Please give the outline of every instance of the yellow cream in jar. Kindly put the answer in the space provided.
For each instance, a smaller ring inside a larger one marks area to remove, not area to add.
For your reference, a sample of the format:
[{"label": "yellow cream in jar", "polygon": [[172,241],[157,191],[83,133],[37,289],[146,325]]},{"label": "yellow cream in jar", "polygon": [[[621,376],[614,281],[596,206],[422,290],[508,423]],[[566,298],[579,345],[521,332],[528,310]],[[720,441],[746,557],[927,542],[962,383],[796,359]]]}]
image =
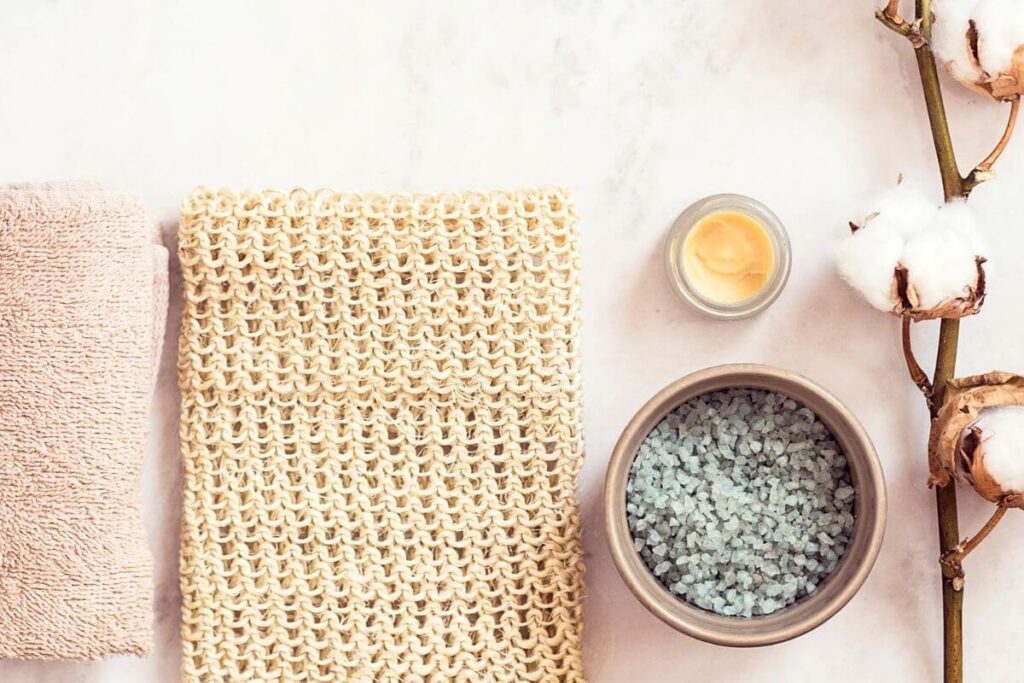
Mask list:
[{"label": "yellow cream in jar", "polygon": [[776,265],[775,251],[767,229],[753,217],[737,211],[715,211],[701,218],[688,233],[683,244],[683,267],[687,278],[693,287],[705,298],[721,304],[735,304],[751,299],[765,289],[774,273]]}]

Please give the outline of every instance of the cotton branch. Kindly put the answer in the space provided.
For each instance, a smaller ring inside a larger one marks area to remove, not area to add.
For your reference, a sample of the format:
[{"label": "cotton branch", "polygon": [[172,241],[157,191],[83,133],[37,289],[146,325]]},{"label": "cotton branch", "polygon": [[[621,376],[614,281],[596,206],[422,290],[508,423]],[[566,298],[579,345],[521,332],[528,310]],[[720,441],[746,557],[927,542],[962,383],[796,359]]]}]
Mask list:
[{"label": "cotton branch", "polygon": [[963,181],[965,191],[969,192],[978,185],[993,177],[992,168],[1006,148],[1012,136],[1018,118],[1020,106],[1020,98],[1019,96],[1010,101],[1010,111],[1007,123],[1003,133],[995,147],[986,158],[977,165]]},{"label": "cotton branch", "polygon": [[[995,512],[980,530],[973,536],[943,554],[940,561],[943,565],[962,577],[962,563],[963,559],[981,544],[1002,519],[1008,509],[1004,504],[999,504]],[[963,583],[961,578],[960,589]]]},{"label": "cotton branch", "polygon": [[875,16],[881,23],[891,30],[909,39],[916,50],[927,43],[921,31],[920,22],[909,23],[899,13],[899,0],[889,0],[885,7],[876,9]]},{"label": "cotton branch", "polygon": [[927,375],[917,361],[912,349],[910,334],[910,328],[912,321],[911,317],[906,315],[902,317],[902,346],[905,360],[911,379],[918,387],[924,395],[929,407],[932,407],[933,386]]}]

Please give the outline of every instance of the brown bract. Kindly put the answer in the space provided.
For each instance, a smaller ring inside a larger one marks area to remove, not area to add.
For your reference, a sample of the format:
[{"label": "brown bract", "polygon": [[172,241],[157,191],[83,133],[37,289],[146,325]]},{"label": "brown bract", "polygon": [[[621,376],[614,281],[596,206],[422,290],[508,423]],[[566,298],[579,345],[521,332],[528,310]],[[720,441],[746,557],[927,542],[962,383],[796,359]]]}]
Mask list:
[{"label": "brown bract", "polygon": [[1004,491],[992,478],[984,464],[983,435],[980,430],[972,426],[984,409],[1001,406],[1024,405],[1024,377],[1009,372],[991,372],[984,374],[950,380],[946,385],[946,398],[932,422],[929,440],[929,464],[931,474],[928,485],[943,487],[958,477],[962,467],[968,481],[982,497],[993,502],[1001,502],[1008,506],[1021,507],[1024,502],[1015,492]]},{"label": "brown bract", "polygon": [[1015,50],[1009,71],[997,74],[985,85],[990,91],[991,96],[997,99],[1007,101],[1012,100],[1024,94],[1024,44]]},{"label": "brown bract", "polygon": [[986,280],[983,265],[986,261],[984,257],[976,256],[977,273],[974,282],[966,288],[963,296],[949,298],[930,308],[921,308],[918,294],[913,284],[911,275],[906,267],[901,263],[897,264],[894,274],[892,287],[893,313],[899,316],[905,316],[917,321],[929,319],[950,318],[960,318],[976,314],[982,306],[986,293]]}]

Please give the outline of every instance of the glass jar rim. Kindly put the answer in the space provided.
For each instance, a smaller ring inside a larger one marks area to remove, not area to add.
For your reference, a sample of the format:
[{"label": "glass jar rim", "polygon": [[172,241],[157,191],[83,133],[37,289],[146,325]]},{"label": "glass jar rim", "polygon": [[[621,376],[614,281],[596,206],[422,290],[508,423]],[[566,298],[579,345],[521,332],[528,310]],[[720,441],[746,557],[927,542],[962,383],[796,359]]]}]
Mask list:
[{"label": "glass jar rim", "polygon": [[[787,232],[781,220],[764,204],[748,196],[728,193],[707,196],[693,203],[678,216],[666,235],[664,246],[667,273],[678,295],[704,314],[714,318],[732,320],[746,318],[762,311],[776,300],[787,283],[791,266],[791,248]],[[735,304],[726,304],[712,300],[703,295],[689,279],[682,261],[682,246],[687,236],[703,217],[719,211],[735,211],[751,217],[764,227],[769,237],[775,259],[775,269],[767,285],[755,296]]]}]

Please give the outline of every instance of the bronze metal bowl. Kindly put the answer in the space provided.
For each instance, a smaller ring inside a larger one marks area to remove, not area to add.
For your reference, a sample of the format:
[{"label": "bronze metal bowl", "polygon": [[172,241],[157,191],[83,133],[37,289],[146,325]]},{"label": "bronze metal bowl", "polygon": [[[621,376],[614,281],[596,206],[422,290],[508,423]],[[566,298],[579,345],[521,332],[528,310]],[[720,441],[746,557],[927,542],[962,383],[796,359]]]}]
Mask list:
[{"label": "bronze metal bowl", "polygon": [[[859,590],[873,566],[883,540],[886,516],[886,494],[882,470],[872,443],[859,422],[837,398],[807,378],[783,369],[749,363],[714,367],[691,374],[670,384],[646,403],[627,424],[612,453],[605,480],[605,525],[609,547],[618,571],[633,594],[659,619],[681,632],[710,643],[738,647],[762,646],[782,642],[809,632],[836,614]],[[753,388],[782,393],[806,405],[824,421],[844,451],[856,493],[854,527],[848,547],[833,573],[820,584],[815,592],[770,615],[747,618],[721,616],[689,604],[673,594],[654,577],[635,550],[626,515],[626,484],[636,452],[648,434],[667,413],[686,401],[705,393],[730,388]]]}]

